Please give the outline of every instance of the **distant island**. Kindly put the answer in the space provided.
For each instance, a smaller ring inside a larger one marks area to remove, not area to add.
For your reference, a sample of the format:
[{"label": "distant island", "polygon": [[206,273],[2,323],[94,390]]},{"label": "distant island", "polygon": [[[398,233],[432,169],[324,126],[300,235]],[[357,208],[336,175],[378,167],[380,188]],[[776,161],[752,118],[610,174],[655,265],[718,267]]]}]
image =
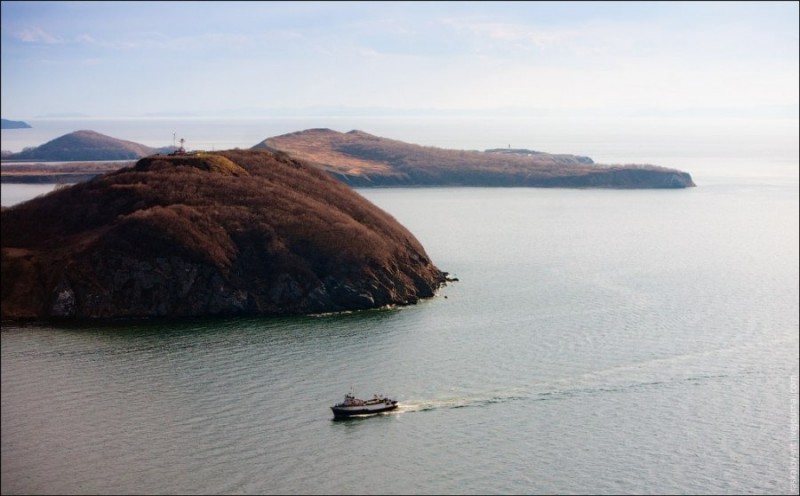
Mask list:
[{"label": "distant island", "polygon": [[[251,149],[278,152],[321,168],[337,179],[353,187],[422,186],[610,188],[624,189],[641,188],[684,188],[696,186],[690,175],[679,170],[651,165],[597,165],[590,157],[566,154],[554,154],[526,149],[491,149],[484,151],[451,150],[413,144],[376,136],[357,130],[343,133],[328,129],[311,129],[265,139]],[[135,160],[158,153],[173,152],[175,147],[154,148],[88,131],[76,131],[22,152],[3,156],[2,182],[37,182],[56,175],[82,180],[124,166],[111,161]],[[87,162],[85,169],[78,164],[52,166],[41,163],[50,161],[71,162]],[[31,163],[11,165],[9,161]],[[105,165],[90,162],[107,161]]]},{"label": "distant island", "polygon": [[53,183],[57,184],[74,183],[85,181],[99,175],[118,170],[135,164],[135,160],[125,161],[58,162],[54,163],[45,161],[7,162],[0,163],[0,182],[5,183],[31,184],[44,183]]},{"label": "distant island", "polygon": [[154,148],[133,142],[110,137],[90,130],[80,130],[65,135],[38,146],[2,157],[6,160],[25,161],[98,161],[133,160],[158,153],[171,151],[175,148]]},{"label": "distant island", "polygon": [[483,152],[444,149],[417,145],[372,135],[358,130],[342,133],[327,129],[311,129],[266,139],[252,148],[279,151],[317,165],[350,185],[360,187],[383,186],[505,186],[588,188],[683,188],[695,186],[689,174],[678,170],[650,165],[597,165],[588,157],[516,149],[512,150],[494,149]]},{"label": "distant island", "polygon": [[2,254],[2,319],[81,319],[309,314],[411,304],[434,295],[436,289],[447,282],[447,275],[434,265],[416,238],[393,218],[349,188],[317,168],[283,154],[260,150],[233,150],[221,152],[149,156],[130,166],[1,210]]},{"label": "distant island", "polygon": [[4,119],[0,119],[0,129],[18,129],[31,128],[31,126],[25,122],[21,121],[15,121]]}]

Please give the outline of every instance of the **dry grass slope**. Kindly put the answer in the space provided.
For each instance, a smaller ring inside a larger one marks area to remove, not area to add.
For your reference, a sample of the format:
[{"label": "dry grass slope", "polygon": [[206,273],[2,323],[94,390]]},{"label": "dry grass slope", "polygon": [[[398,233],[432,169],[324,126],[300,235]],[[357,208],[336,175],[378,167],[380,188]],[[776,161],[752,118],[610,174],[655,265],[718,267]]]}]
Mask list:
[{"label": "dry grass slope", "polygon": [[592,163],[589,158],[570,155],[556,155],[538,152],[527,154],[452,150],[416,145],[371,135],[361,131],[341,133],[327,129],[313,129],[267,139],[252,148],[282,151],[300,159],[316,164],[336,177],[354,186],[523,186],[556,187],[667,188],[694,186],[689,174],[680,171],[649,165],[606,166]]},{"label": "dry grass slope", "polygon": [[[444,277],[428,258],[419,242],[395,219],[319,169],[272,152],[235,150],[191,156],[152,156],[141,160],[135,165],[2,210],[2,313],[4,318],[41,317],[51,314],[55,295],[68,286],[84,299],[73,303],[92,317],[241,313],[246,314],[298,313],[345,309],[347,293],[372,285],[384,296],[372,296],[375,305],[412,302],[418,297],[431,296]],[[156,280],[179,267],[198,276],[180,288],[162,288],[161,302],[147,300],[161,289],[148,289],[134,267],[157,268],[148,278]],[[232,308],[208,287],[224,287],[238,299]],[[209,279],[202,295],[197,294],[201,278]],[[197,302],[203,298],[216,302],[213,308]],[[190,295],[182,299],[174,294],[183,291]],[[137,300],[128,304],[122,297]]]},{"label": "dry grass slope", "polygon": [[80,161],[78,160],[127,160],[136,159],[156,153],[157,149],[129,141],[114,138],[89,130],[83,130],[70,133],[33,148],[11,155],[8,159],[19,160]]}]

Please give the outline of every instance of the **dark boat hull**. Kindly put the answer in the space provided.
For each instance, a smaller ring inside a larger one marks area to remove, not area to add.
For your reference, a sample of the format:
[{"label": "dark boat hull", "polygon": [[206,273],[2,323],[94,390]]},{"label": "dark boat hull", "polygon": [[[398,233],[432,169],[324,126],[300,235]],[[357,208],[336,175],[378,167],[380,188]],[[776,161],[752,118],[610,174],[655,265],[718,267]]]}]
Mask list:
[{"label": "dark boat hull", "polygon": [[341,419],[356,416],[373,414],[385,412],[397,409],[399,407],[395,402],[394,404],[377,407],[330,407],[333,412],[335,419]]}]

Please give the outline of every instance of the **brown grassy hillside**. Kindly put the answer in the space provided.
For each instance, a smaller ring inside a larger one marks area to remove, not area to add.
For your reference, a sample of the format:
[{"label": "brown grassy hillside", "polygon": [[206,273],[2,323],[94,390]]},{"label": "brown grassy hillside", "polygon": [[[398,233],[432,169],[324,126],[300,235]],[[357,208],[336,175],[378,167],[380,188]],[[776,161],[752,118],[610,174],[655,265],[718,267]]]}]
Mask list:
[{"label": "brown grassy hillside", "polygon": [[11,160],[75,161],[116,160],[129,160],[141,158],[156,153],[156,149],[140,144],[107,136],[94,131],[80,130],[60,137],[36,147],[6,157]]},{"label": "brown grassy hillside", "polygon": [[150,156],[134,165],[2,210],[2,317],[9,318],[81,317],[92,318],[170,316],[291,314],[367,308],[409,303],[432,295],[445,276],[432,264],[419,242],[396,220],[320,170],[284,156],[264,151],[230,151],[185,156]]},{"label": "brown grassy hillside", "polygon": [[371,135],[360,131],[341,133],[328,129],[312,129],[267,139],[252,148],[281,151],[316,164],[347,183],[358,186],[385,186],[389,185],[422,186],[442,185],[449,186],[522,186],[557,187],[662,188],[680,188],[694,185],[689,174],[677,170],[647,165],[606,166],[592,163],[587,157],[568,155],[556,155],[539,152],[521,153],[508,153],[452,150],[416,145]]}]

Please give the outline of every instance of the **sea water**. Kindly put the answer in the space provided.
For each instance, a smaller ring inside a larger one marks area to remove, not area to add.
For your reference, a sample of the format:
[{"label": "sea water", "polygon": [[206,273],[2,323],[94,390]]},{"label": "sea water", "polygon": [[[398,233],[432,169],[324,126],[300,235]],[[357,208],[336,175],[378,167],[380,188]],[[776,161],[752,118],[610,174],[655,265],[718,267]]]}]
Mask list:
[{"label": "sea water", "polygon": [[[438,267],[459,278],[430,299],[405,308],[319,316],[188,321],[176,323],[108,323],[82,326],[2,323],[2,493],[264,493],[268,494],[551,493],[797,493],[798,433],[798,188],[796,156],[704,155],[702,146],[686,146],[679,152],[670,147],[638,150],[641,155],[672,159],[693,176],[699,187],[681,190],[591,190],[504,188],[360,189],[356,190],[414,232]],[[400,400],[399,411],[346,421],[333,421],[330,407],[352,387],[360,397],[384,394]]]}]

